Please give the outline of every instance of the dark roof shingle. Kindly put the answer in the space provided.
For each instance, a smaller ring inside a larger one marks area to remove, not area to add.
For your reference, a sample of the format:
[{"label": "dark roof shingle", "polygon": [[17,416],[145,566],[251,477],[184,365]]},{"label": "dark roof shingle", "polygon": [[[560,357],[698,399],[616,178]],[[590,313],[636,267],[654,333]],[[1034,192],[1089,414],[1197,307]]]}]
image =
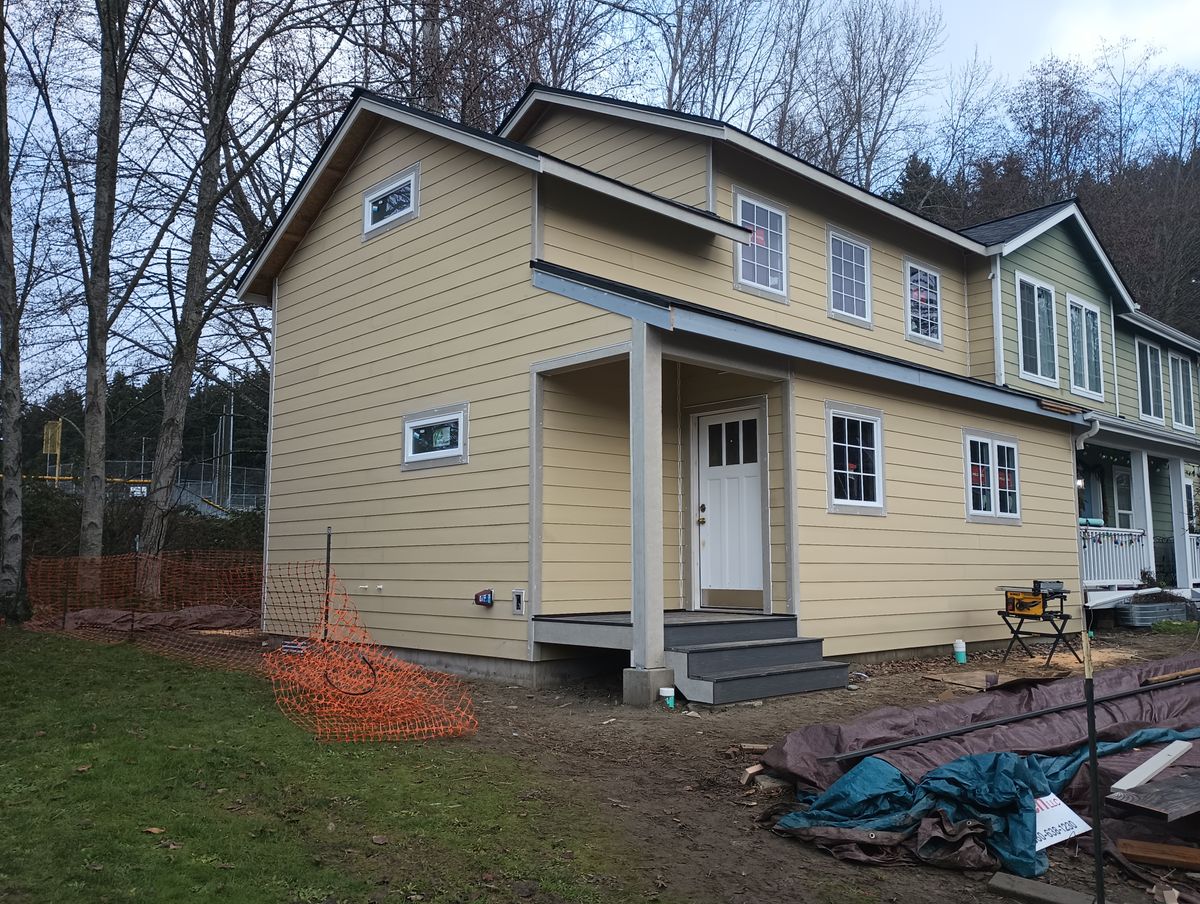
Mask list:
[{"label": "dark roof shingle", "polygon": [[985,245],[1001,244],[1018,236],[1067,207],[1076,203],[1075,199],[1069,199],[1006,217],[985,222],[960,230],[961,235]]}]

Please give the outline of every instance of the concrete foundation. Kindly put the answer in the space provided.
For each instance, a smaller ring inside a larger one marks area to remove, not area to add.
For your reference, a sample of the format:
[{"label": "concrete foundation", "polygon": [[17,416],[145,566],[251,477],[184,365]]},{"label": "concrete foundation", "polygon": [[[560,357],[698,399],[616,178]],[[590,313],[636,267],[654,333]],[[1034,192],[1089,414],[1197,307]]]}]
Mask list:
[{"label": "concrete foundation", "polygon": [[[613,655],[589,655],[577,658],[529,661],[393,647],[388,647],[389,651],[399,658],[422,666],[471,678],[477,678],[538,689],[549,688],[614,671]],[[627,656],[623,653],[621,657],[627,662]]]},{"label": "concrete foundation", "polygon": [[626,668],[623,672],[623,701],[626,705],[639,706],[648,706],[657,701],[659,688],[674,685],[674,670],[670,668],[654,668],[648,669]]}]

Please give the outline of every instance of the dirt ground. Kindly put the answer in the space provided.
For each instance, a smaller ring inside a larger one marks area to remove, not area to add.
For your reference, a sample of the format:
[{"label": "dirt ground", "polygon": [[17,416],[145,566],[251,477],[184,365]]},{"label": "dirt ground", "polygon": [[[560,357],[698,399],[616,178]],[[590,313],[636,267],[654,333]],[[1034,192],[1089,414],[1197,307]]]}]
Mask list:
[{"label": "dirt ground", "polygon": [[[635,709],[620,705],[619,674],[608,682],[593,682],[534,693],[525,688],[479,683],[474,687],[481,728],[475,743],[529,761],[567,790],[577,787],[599,802],[598,819],[614,824],[641,854],[636,865],[668,899],[729,904],[773,902],[926,902],[942,904],[998,900],[986,891],[988,875],[972,876],[920,866],[883,868],[841,862],[802,842],[776,836],[756,823],[757,816],[783,799],[782,792],[739,785],[739,774],[758,757],[729,751],[737,743],[774,743],[802,724],[847,720],[884,705],[917,705],[975,691],[923,678],[922,674],[955,670],[950,658],[851,665],[853,688],[727,706]],[[1194,636],[1170,636],[1118,629],[1101,634],[1092,646],[1098,668],[1167,657],[1193,650]],[[1051,851],[1050,883],[1088,892],[1093,861],[1069,841]],[[1109,901],[1147,900],[1144,887],[1130,883],[1109,867]],[[1043,661],[1013,656],[1001,671],[1006,675],[1046,675]],[[975,654],[966,669],[999,669],[999,652]],[[1059,653],[1049,671],[1082,672],[1070,654]]]}]

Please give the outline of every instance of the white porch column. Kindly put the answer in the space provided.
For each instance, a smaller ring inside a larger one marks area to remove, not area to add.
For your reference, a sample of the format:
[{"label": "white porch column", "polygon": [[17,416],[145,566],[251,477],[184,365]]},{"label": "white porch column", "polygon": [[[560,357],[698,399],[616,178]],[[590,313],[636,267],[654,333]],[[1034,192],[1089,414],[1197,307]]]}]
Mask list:
[{"label": "white porch column", "polygon": [[1150,472],[1147,452],[1135,450],[1130,452],[1131,472],[1131,490],[1133,509],[1133,526],[1144,531],[1145,570],[1155,572],[1155,557],[1153,519],[1150,489]]},{"label": "white porch column", "polygon": [[662,369],[661,338],[658,331],[636,319],[632,325],[632,339],[629,363],[630,456],[631,464],[631,603],[632,633],[631,668],[626,670],[624,678],[625,703],[648,704],[657,699],[657,688],[673,683],[673,673],[665,667],[664,642],[662,468],[663,445],[662,428]]},{"label": "white porch column", "polygon": [[1168,459],[1168,468],[1170,487],[1172,529],[1176,568],[1176,587],[1191,588],[1194,577],[1191,572],[1191,559],[1189,547],[1188,526],[1186,511],[1184,461],[1179,458]]}]

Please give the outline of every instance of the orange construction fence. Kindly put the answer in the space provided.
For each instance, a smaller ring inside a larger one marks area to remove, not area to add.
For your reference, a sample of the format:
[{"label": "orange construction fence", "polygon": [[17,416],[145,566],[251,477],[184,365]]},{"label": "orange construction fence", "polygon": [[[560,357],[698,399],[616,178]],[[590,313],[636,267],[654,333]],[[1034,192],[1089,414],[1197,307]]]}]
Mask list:
[{"label": "orange construction fence", "polygon": [[90,558],[31,558],[26,565],[32,617],[26,627],[109,643],[130,642],[154,652],[208,667],[232,668],[261,674],[271,680],[280,710],[323,740],[398,740],[461,736],[477,728],[471,697],[460,679],[400,660],[372,640],[348,594],[321,562],[284,563],[265,570],[256,554],[224,551],[185,551],[152,556],[139,554]]}]

